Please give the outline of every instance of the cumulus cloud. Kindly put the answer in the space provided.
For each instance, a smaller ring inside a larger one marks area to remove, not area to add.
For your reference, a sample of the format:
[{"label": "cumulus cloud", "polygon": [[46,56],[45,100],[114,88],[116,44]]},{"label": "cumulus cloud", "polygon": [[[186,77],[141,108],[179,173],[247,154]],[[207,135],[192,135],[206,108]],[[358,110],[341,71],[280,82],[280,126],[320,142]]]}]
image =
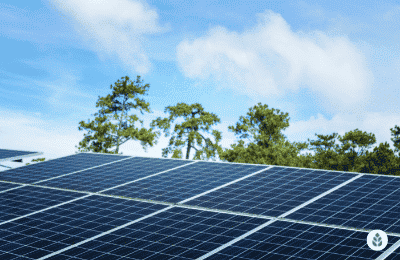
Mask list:
[{"label": "cumulus cloud", "polygon": [[366,65],[365,58],[353,43],[344,37],[330,37],[319,31],[315,31],[311,33],[293,32],[285,20],[278,14],[268,11],[259,15],[259,23],[255,28],[241,34],[235,32],[231,32],[220,26],[211,29],[207,35],[193,40],[184,40],[177,47],[177,59],[181,70],[186,77],[202,79],[213,77],[221,87],[227,87],[255,97],[275,95],[282,95],[288,90],[297,91],[300,86],[306,86],[321,98],[327,100],[338,109],[351,108],[356,104],[360,104],[368,97],[373,80],[372,75]]},{"label": "cumulus cloud", "polygon": [[142,42],[146,40],[144,35],[168,31],[170,26],[162,27],[158,25],[158,15],[156,11],[151,9],[144,1],[118,0],[89,0],[85,1],[77,0],[51,0],[51,3],[64,13],[73,18],[76,29],[92,46],[98,53],[99,57],[102,59],[115,56],[130,70],[134,70],[142,74],[147,73],[150,69],[151,65],[147,55],[142,46]]}]

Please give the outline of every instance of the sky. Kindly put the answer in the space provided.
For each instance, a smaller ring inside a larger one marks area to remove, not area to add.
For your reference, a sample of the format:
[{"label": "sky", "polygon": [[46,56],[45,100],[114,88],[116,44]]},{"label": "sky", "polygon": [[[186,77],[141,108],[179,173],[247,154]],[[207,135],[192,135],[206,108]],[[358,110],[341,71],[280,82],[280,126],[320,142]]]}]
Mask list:
[{"label": "sky", "polygon": [[[1,48],[0,71],[0,148],[44,152],[40,157],[51,159],[74,154],[86,130],[78,131],[79,122],[93,120],[98,97],[111,94],[110,86],[125,75],[134,80],[139,74],[145,84],[150,84],[148,95],[143,97],[148,102],[153,113],[138,116],[147,128],[154,118],[169,116],[164,111],[165,107],[183,103],[189,104],[200,103],[207,112],[215,113],[222,121],[212,128],[222,132],[222,147],[228,148],[239,139],[227,128],[233,125],[255,105],[260,102],[290,115],[289,126],[283,133],[289,141],[303,142],[316,139],[315,134],[344,134],[357,128],[368,133],[375,133],[377,144],[388,142],[393,149],[390,128],[400,124],[400,5],[394,1],[360,1],[245,1],[177,0],[173,1],[99,0],[54,0],[28,1],[3,0],[0,4],[0,42]],[[161,157],[162,148],[167,147],[169,138],[161,136],[157,145],[144,151],[139,141],[128,141],[119,148],[124,155]],[[16,167],[22,164],[9,162],[2,165]],[[139,112],[130,110],[131,115]]]}]

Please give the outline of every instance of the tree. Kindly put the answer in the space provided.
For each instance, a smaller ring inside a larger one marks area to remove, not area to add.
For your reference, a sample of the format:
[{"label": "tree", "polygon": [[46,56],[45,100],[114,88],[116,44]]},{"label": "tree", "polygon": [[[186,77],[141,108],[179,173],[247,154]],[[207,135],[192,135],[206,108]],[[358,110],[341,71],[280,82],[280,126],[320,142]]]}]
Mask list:
[{"label": "tree", "polygon": [[390,129],[391,131],[391,136],[394,136],[390,139],[393,141],[395,149],[395,152],[400,152],[400,127],[396,125],[395,126],[395,127]]},{"label": "tree", "polygon": [[393,150],[391,149],[389,144],[386,141],[384,144],[382,143],[377,147],[374,148],[372,152],[367,151],[365,158],[360,164],[359,168],[359,172],[364,173],[384,174],[387,175],[400,175],[400,169],[398,159],[394,154]]},{"label": "tree", "polygon": [[[309,141],[312,146],[311,149],[315,151],[315,153],[311,167],[314,167],[320,169],[334,170],[349,171],[357,171],[360,160],[365,160],[366,151],[376,142],[375,134],[363,132],[358,129],[352,131],[346,132],[344,136],[342,137],[336,133],[329,135],[319,135],[315,134],[318,138],[317,140]],[[342,145],[335,144],[337,137],[341,144]]]},{"label": "tree", "polygon": [[[200,130],[207,132],[209,132],[211,126],[221,121],[214,113],[205,112],[203,107],[197,103],[190,105],[183,103],[179,103],[175,106],[169,106],[165,108],[165,112],[171,113],[169,117],[163,118],[159,117],[151,122],[151,127],[156,127],[162,129],[167,137],[170,135],[169,129],[171,128],[171,123],[175,121],[176,118],[183,117],[185,121],[181,124],[176,124],[173,132],[177,134],[171,137],[169,141],[169,147],[163,149],[162,156],[166,157],[172,152],[172,158],[182,158],[182,147],[186,144],[187,149],[186,154],[186,159],[189,159],[189,155],[192,148],[196,151],[193,159],[201,159],[210,158],[215,159],[217,151],[221,149],[218,143],[221,139],[221,132],[216,130],[212,130],[212,135],[215,139],[214,143],[208,138],[201,134]],[[196,143],[200,148],[196,148]]]},{"label": "tree", "polygon": [[337,133],[334,133],[330,135],[321,135],[315,134],[318,138],[317,140],[313,140],[307,139],[311,146],[310,149],[315,151],[311,165],[312,168],[321,169],[340,170],[339,163],[340,160],[338,152],[339,146],[335,142],[338,135]]},{"label": "tree", "polygon": [[[136,115],[132,115],[128,116],[127,113],[131,108],[138,109],[143,116],[143,110],[150,113],[149,103],[138,97],[138,95],[145,95],[149,87],[149,83],[143,86],[138,75],[135,83],[127,76],[115,82],[114,86],[111,84],[112,93],[104,97],[99,97],[95,107],[101,107],[100,111],[94,114],[96,120],[86,123],[83,121],[79,122],[79,130],[87,129],[89,132],[84,134],[84,138],[79,144],[78,151],[90,151],[97,152],[118,154],[120,146],[129,140],[139,140],[146,151],[148,145],[152,146],[156,143],[157,133],[153,132],[151,128],[147,129],[143,128],[143,123]],[[141,129],[134,127],[136,120],[140,122],[142,126]],[[114,124],[110,121],[113,119],[118,122]],[[134,98],[134,103],[127,101]],[[114,151],[108,150],[116,146]],[[121,102],[118,98],[122,98]]]},{"label": "tree", "polygon": [[349,171],[359,171],[359,165],[360,161],[365,160],[365,156],[368,149],[376,142],[376,138],[374,134],[360,131],[359,129],[357,129],[348,132],[342,137],[339,136],[339,139],[342,144],[338,151],[339,155],[343,155],[342,170]]},{"label": "tree", "polygon": [[[287,141],[285,136],[280,132],[289,126],[289,120],[288,113],[280,113],[280,110],[270,109],[265,105],[259,103],[250,109],[246,116],[241,116],[235,126],[229,126],[228,129],[236,134],[240,139],[237,144],[231,145],[231,149],[226,149],[220,153],[220,158],[226,161],[233,162],[281,165],[296,165],[301,166],[306,161],[304,156],[302,162],[297,155],[300,151],[308,146],[304,143],[291,143]],[[250,142],[246,145],[244,140],[248,140]]]}]

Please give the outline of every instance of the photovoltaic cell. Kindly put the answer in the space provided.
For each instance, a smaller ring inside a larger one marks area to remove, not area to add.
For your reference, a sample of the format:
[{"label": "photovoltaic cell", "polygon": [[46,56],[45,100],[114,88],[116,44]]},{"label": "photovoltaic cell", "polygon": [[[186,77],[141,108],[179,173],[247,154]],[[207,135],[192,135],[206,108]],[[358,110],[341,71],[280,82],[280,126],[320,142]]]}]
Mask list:
[{"label": "photovoltaic cell", "polygon": [[[11,259],[15,258],[32,259],[37,259],[44,256],[77,243],[94,236],[147,215],[165,207],[164,205],[145,203],[93,195],[88,197],[23,218],[1,225],[0,226],[0,259]],[[61,259],[59,256],[54,259]]]},{"label": "photovoltaic cell", "polygon": [[275,167],[270,169],[205,195],[199,197],[185,203],[185,204],[210,208],[270,216],[278,216],[286,212],[352,178],[356,175],[353,174],[340,172],[332,172],[320,170],[299,169]]},{"label": "photovoltaic cell", "polygon": [[377,229],[388,232],[400,233],[400,178],[372,175],[365,175],[322,198],[287,216],[287,218],[293,219],[332,224],[350,227],[370,229],[373,230]]},{"label": "photovoltaic cell", "polygon": [[[106,191],[105,194],[110,194],[134,198],[147,199],[175,203],[189,198],[237,179],[258,171],[268,168],[268,166],[251,165],[204,162],[199,162],[152,177],[120,187]],[[148,170],[143,168],[143,171]]]},{"label": "photovoltaic cell", "polygon": [[241,235],[267,221],[266,220],[254,218],[182,208],[173,208],[145,219],[109,234],[78,246],[73,249],[63,252],[59,255],[70,257],[76,257],[73,259],[195,259],[229,241]]},{"label": "photovoltaic cell", "polygon": [[88,153],[79,153],[73,155],[39,163],[21,167],[0,172],[0,181],[11,181],[23,183],[32,183],[76,171],[85,169],[107,163],[130,157],[128,156],[123,156]]},{"label": "photovoltaic cell", "polygon": [[18,217],[52,206],[77,198],[86,195],[84,194],[50,189],[46,189],[38,187],[25,186],[21,188],[12,190],[6,192],[0,193],[0,223]]},{"label": "photovoltaic cell", "polygon": [[14,150],[0,149],[0,161],[4,161],[9,160],[12,158],[17,157],[25,157],[30,155],[34,156],[34,155],[39,153],[35,152],[23,151]]},{"label": "photovoltaic cell", "polygon": [[4,182],[0,182],[0,192],[3,191],[8,190],[8,189],[20,186],[20,185],[9,183]]},{"label": "photovoltaic cell", "polygon": [[[366,260],[374,259],[379,256],[382,252],[378,251],[374,251],[367,246],[367,239],[368,233],[310,225],[280,221],[276,221],[260,230],[207,258],[207,260],[244,259],[279,259],[302,260],[306,259],[341,260]],[[399,239],[396,237],[388,236],[388,242],[387,249]]]},{"label": "photovoltaic cell", "polygon": [[76,174],[65,176],[55,179],[43,182],[40,184],[46,186],[71,189],[75,190],[84,191],[96,192],[125,183],[163,171],[177,167],[191,162],[191,161],[151,158],[140,158],[136,157],[130,159],[103,166],[98,168],[90,169]]}]

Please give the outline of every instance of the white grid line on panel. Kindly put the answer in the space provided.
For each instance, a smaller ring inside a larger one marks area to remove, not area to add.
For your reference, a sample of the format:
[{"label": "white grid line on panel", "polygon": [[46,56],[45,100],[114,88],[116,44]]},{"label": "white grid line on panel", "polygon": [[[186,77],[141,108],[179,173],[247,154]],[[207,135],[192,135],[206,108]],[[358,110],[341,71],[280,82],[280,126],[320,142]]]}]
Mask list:
[{"label": "white grid line on panel", "polygon": [[384,252],[377,258],[375,259],[377,260],[381,260],[385,259],[398,248],[400,247],[400,240],[399,240]]},{"label": "white grid line on panel", "polygon": [[201,260],[205,259],[214,254],[224,249],[241,240],[254,233],[271,224],[277,221],[276,219],[273,219],[257,227],[250,231],[249,231],[242,235],[217,248],[198,258],[197,259],[197,260]]},{"label": "white grid line on panel", "polygon": [[12,190],[21,188],[28,185],[29,184],[23,184],[12,182],[6,181],[8,182],[4,181],[0,181],[0,182],[4,183],[8,183],[22,185],[20,186],[14,187],[6,190],[0,191],[0,193],[4,193]]}]

